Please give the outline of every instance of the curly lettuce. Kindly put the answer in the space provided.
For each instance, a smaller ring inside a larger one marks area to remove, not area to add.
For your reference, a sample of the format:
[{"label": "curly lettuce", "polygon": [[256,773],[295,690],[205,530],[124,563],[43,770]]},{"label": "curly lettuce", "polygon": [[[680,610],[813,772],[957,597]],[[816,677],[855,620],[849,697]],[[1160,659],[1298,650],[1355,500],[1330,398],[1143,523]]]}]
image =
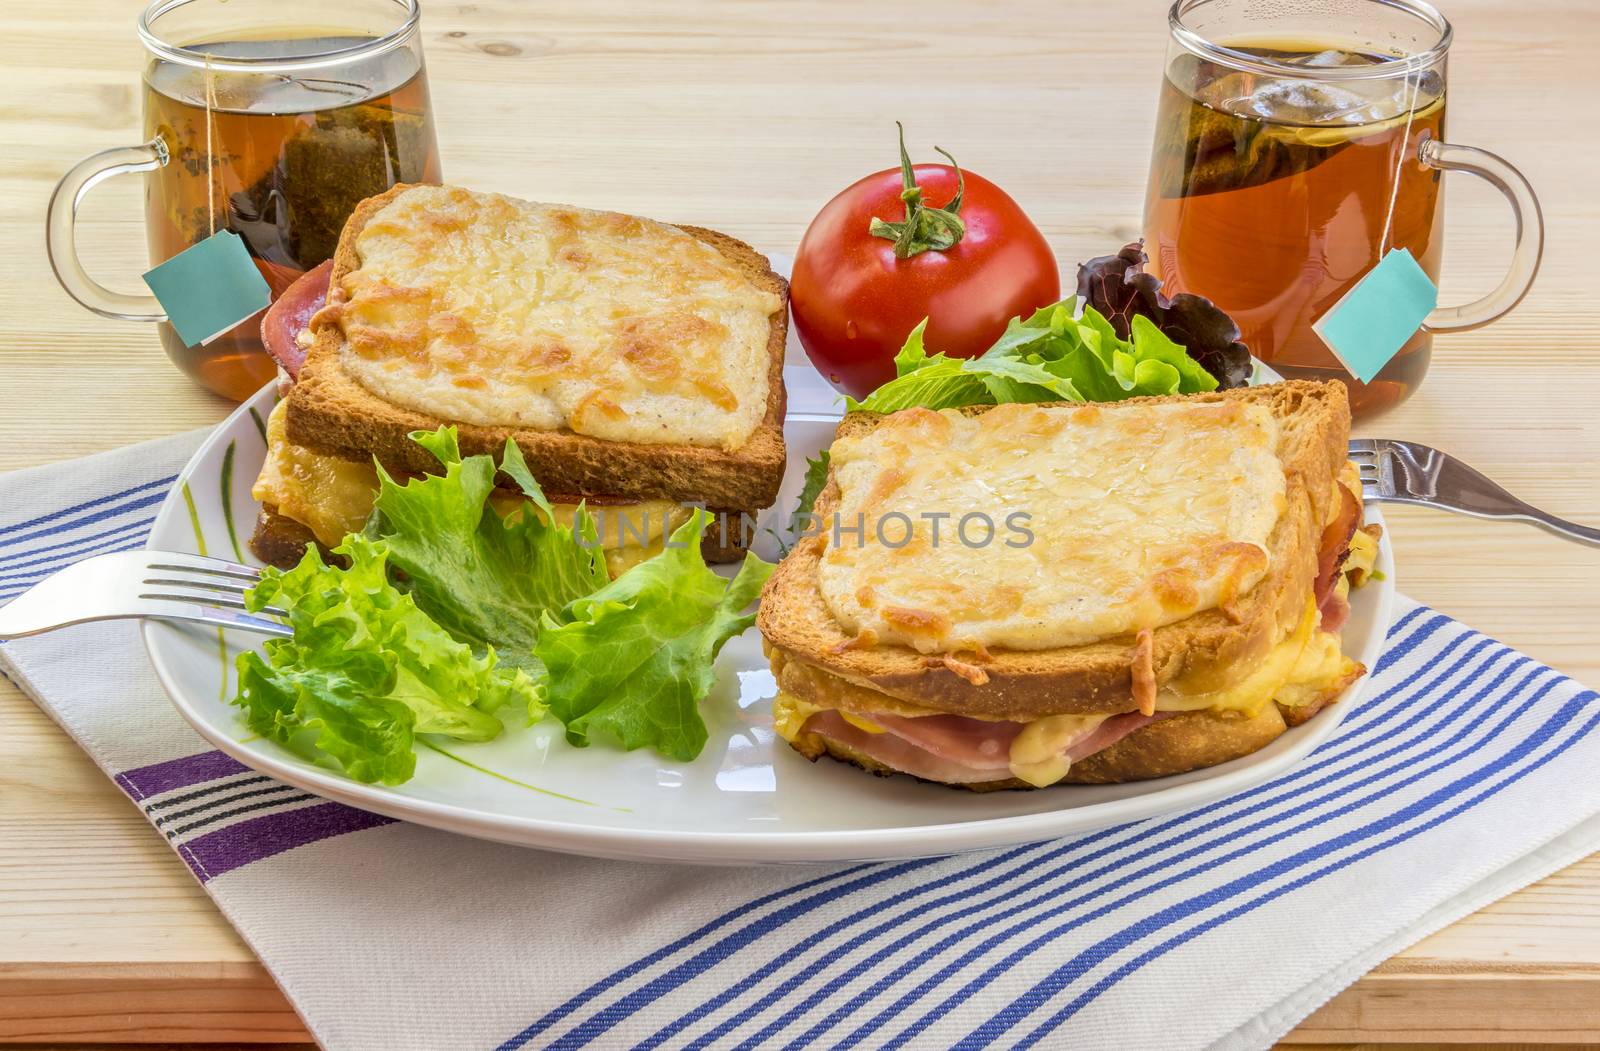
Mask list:
[{"label": "curly lettuce", "polygon": [[[498,469],[489,455],[461,458],[456,429],[447,426],[435,432],[417,432],[411,437],[439,459],[445,474],[421,476],[401,485],[379,466],[380,490],[366,532],[385,541],[391,567],[404,574],[404,587],[423,611],[453,636],[479,650],[496,647],[505,662],[534,670],[532,656],[542,614],[605,586],[610,580],[592,516],[580,507],[572,528],[556,524],[549,504],[515,443],[508,440]],[[527,507],[503,516],[489,503],[498,470],[513,479],[540,513],[529,513]]]},{"label": "curly lettuce", "polygon": [[250,611],[276,606],[285,609],[294,637],[266,641],[263,652],[247,651],[237,658],[239,690],[234,703],[243,708],[250,729],[311,761],[337,768],[358,781],[398,784],[412,777],[415,765],[414,737],[421,732],[467,741],[485,741],[502,732],[496,710],[510,704],[521,712],[543,713],[538,684],[523,670],[500,663],[491,647],[480,656],[446,632],[390,581],[386,545],[353,533],[335,551],[348,560],[348,568],[326,565],[313,545],[294,569],[267,569],[245,600]]},{"label": "curly lettuce", "polygon": [[[552,712],[566,724],[568,739],[581,746],[596,734],[631,748],[650,747],[673,759],[692,760],[708,736],[699,708],[714,682],[713,662],[724,643],[754,622],[748,608],[773,567],[752,555],[731,583],[705,566],[698,537],[710,517],[702,509],[674,533],[664,551],[611,581],[591,517],[581,507],[571,527],[561,526],[516,446],[509,442],[498,466],[490,456],[461,457],[454,428],[412,435],[438,458],[444,472],[399,484],[379,467],[380,491],[367,526],[334,549],[345,564],[327,564],[313,546],[292,570],[267,569],[245,600],[252,611],[281,606],[295,634],[238,657],[238,696],[250,729],[302,756],[367,782],[400,783],[414,775],[416,734],[437,734],[463,741],[485,741],[502,732],[499,710],[509,706],[531,721]],[[522,491],[521,504],[503,515],[491,499],[498,473],[511,478]]]},{"label": "curly lettuce", "polygon": [[1117,254],[1094,258],[1078,267],[1077,297],[1104,316],[1121,338],[1130,338],[1136,319],[1141,316],[1180,346],[1226,389],[1247,386],[1254,366],[1235,321],[1208,299],[1183,292],[1169,297],[1162,292],[1162,281],[1143,271],[1148,260],[1141,240],[1124,246]]},{"label": "curly lettuce", "polygon": [[895,360],[897,377],[859,402],[846,398],[850,411],[890,412],[918,406],[934,409],[1019,402],[1112,401],[1139,396],[1209,391],[1217,388],[1217,380],[1145,316],[1134,315],[1128,340],[1120,337],[1110,322],[1091,306],[1076,314],[1077,298],[1069,297],[1026,318],[1013,318],[997,342],[978,358],[962,359],[927,353],[924,343],[925,322],[913,331]]},{"label": "curly lettuce", "polygon": [[798,532],[803,526],[807,517],[813,514],[816,501],[827,484],[831,463],[831,452],[827,448],[820,451],[817,457],[807,459],[807,469],[794,513],[791,517],[791,532]]},{"label": "curly lettuce", "polygon": [[595,735],[612,739],[628,750],[649,746],[669,758],[686,761],[696,758],[707,741],[707,729],[698,707],[715,684],[714,660],[724,644],[754,623],[754,615],[743,612],[753,603],[774,567],[750,554],[731,583],[705,566],[698,539],[711,516],[701,509],[672,534],[664,550],[592,594],[576,599],[557,614],[545,614],[535,653],[549,674],[547,699],[551,712],[565,723],[569,743],[585,747]]}]

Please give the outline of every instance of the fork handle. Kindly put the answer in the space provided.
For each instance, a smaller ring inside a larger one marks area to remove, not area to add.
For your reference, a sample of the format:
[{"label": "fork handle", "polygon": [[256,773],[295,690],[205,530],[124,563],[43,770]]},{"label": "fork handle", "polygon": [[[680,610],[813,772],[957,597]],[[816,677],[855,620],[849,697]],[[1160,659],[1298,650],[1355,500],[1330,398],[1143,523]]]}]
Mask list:
[{"label": "fork handle", "polygon": [[150,619],[183,624],[197,624],[282,638],[293,637],[293,629],[287,625],[245,613],[211,607],[179,607],[167,613],[127,612],[86,616],[46,624],[30,623],[13,625],[0,615],[0,642],[29,637],[73,625],[111,620]]},{"label": "fork handle", "polygon": [[1515,506],[1489,507],[1469,507],[1435,498],[1409,497],[1398,495],[1389,496],[1368,492],[1365,496],[1366,501],[1372,503],[1401,503],[1446,510],[1476,518],[1525,521],[1565,538],[1600,547],[1600,529],[1568,521],[1516,500]]},{"label": "fork handle", "polygon": [[1555,534],[1595,546],[1600,546],[1600,529],[1568,521],[1531,507],[1527,507],[1523,512],[1511,514],[1507,516],[1529,521]]}]

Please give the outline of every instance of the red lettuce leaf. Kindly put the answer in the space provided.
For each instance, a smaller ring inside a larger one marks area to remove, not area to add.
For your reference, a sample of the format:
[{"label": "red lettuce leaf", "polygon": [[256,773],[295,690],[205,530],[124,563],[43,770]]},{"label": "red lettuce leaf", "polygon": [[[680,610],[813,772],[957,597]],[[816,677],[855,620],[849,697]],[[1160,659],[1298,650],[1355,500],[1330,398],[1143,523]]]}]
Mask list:
[{"label": "red lettuce leaf", "polygon": [[1161,293],[1161,281],[1142,270],[1148,260],[1140,241],[1128,244],[1116,254],[1094,258],[1079,266],[1077,294],[1081,300],[1107,318],[1121,339],[1130,339],[1132,317],[1141,314],[1150,319],[1167,337],[1185,348],[1190,356],[1219,381],[1219,390],[1247,386],[1253,368],[1248,349],[1240,340],[1240,330],[1230,317],[1208,299],[1184,292],[1169,298]]}]

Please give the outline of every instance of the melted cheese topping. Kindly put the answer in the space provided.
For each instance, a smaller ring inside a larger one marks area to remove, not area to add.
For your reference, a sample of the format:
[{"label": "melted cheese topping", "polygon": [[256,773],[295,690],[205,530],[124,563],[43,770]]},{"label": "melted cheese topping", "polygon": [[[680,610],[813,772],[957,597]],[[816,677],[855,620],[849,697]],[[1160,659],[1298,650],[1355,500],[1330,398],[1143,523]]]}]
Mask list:
[{"label": "melted cheese topping", "polygon": [[[306,525],[324,547],[336,547],[348,533],[362,529],[372,510],[380,481],[373,465],[322,454],[288,442],[285,429],[286,402],[279,402],[267,419],[267,457],[251,493],[256,500],[275,505],[280,514]],[[663,550],[667,536],[690,517],[692,510],[670,501],[642,501],[634,504],[593,506],[609,571],[613,578]],[[520,494],[497,488],[490,496],[491,505],[502,515],[518,514],[527,504]],[[557,524],[571,528],[578,504],[551,502]]]},{"label": "melted cheese topping", "polygon": [[[1169,711],[1182,711],[1212,709],[1236,711],[1249,715],[1255,715],[1292,676],[1319,623],[1319,616],[1315,603],[1308,601],[1304,614],[1290,635],[1271,649],[1261,661],[1241,679],[1219,690],[1204,693],[1182,694],[1170,691],[1158,697],[1158,709]],[[1337,635],[1322,633],[1331,638],[1335,655],[1339,652]]]},{"label": "melted cheese topping", "polygon": [[[1071,646],[1167,624],[1227,602],[1252,588],[1268,571],[1267,540],[1287,505],[1277,422],[1261,405],[1229,403],[1073,406],[1004,405],[977,416],[916,408],[891,415],[871,431],[835,442],[831,461],[840,496],[818,572],[822,597],[845,630],[932,653],[991,647],[1035,649]],[[962,518],[979,512],[995,525],[987,544],[984,520]]]},{"label": "melted cheese topping", "polygon": [[342,362],[359,383],[386,400],[442,419],[481,425],[570,431],[608,440],[739,448],[767,415],[770,317],[784,306],[781,296],[758,285],[723,253],[676,227],[632,216],[524,201],[449,187],[421,186],[405,191],[369,220],[355,242],[360,265],[341,280],[344,302],[325,315],[337,319],[344,337]]}]

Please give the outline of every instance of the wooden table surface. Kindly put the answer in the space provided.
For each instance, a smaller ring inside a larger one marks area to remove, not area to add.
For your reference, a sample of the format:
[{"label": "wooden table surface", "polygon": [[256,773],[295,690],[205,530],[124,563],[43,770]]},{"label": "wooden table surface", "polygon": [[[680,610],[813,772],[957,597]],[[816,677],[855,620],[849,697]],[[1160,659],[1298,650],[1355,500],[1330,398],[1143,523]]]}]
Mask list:
[{"label": "wooden table surface", "polygon": [[[724,229],[768,251],[790,251],[818,206],[854,178],[894,162],[892,120],[902,118],[919,158],[937,141],[1021,201],[1057,250],[1065,271],[1136,236],[1164,38],[1164,8],[1154,0],[1105,5],[1087,0],[637,4],[427,0],[423,28],[446,177],[471,187],[634,212]],[[0,679],[0,1042],[304,1042],[304,1031],[264,970],[145,820],[53,723]],[[1543,272],[1531,295],[1509,319],[1474,333],[1439,338],[1429,380],[1409,403],[1357,430],[1408,437],[1450,450],[1554,513],[1600,521],[1600,297],[1593,251],[1600,242],[1600,141],[1588,103],[1600,95],[1600,10],[1587,0],[1451,0],[1457,42],[1451,64],[1450,139],[1491,148],[1519,164],[1540,192],[1548,233]],[[0,471],[59,460],[220,421],[230,406],[190,385],[167,364],[152,328],[91,316],[56,287],[43,248],[43,207],[58,176],[87,152],[138,141],[140,52],[134,33],[136,0],[6,0],[0,20],[7,49],[0,90]],[[1487,908],[1390,959],[1303,1023],[1294,1042],[1600,1042],[1600,855]],[[1526,528],[1397,507],[1388,511],[1403,590],[1590,684],[1600,683],[1600,554]],[[1496,193],[1451,175],[1443,299],[1458,303],[1493,285],[1507,260],[1511,223]],[[144,254],[137,180],[124,178],[97,191],[85,207],[80,241],[102,281],[134,291]]]}]

